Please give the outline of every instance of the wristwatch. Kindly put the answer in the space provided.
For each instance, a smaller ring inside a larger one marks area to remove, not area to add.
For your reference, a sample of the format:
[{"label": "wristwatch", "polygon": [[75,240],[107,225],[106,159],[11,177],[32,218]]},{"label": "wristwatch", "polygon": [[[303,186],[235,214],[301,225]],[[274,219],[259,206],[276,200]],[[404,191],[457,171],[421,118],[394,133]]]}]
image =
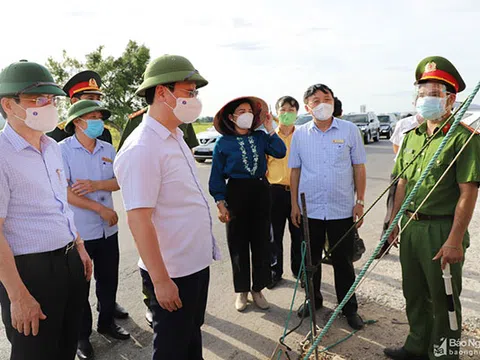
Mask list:
[{"label": "wristwatch", "polygon": [[365,203],[363,200],[361,200],[357,199],[356,202],[356,204],[360,205],[364,207]]},{"label": "wristwatch", "polygon": [[223,203],[226,207],[227,205],[227,204],[225,200],[220,200],[216,201],[216,203],[217,207],[220,203]]}]

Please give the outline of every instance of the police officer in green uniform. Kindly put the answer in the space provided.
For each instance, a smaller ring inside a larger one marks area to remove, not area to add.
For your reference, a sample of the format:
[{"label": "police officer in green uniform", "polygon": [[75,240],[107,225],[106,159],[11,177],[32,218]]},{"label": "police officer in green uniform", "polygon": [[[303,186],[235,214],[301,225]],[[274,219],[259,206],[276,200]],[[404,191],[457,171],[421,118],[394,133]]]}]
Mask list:
[{"label": "police officer in green uniform", "polygon": [[[147,111],[149,107],[145,107],[145,108],[133,113],[128,116],[128,120],[124,129],[119,145],[118,149],[119,151],[123,144],[126,139],[141,122],[143,118],[143,116]],[[184,134],[184,139],[191,150],[199,144],[192,124],[181,124],[179,127]]]},{"label": "police officer in green uniform", "polygon": [[[410,331],[403,347],[396,349],[385,349],[385,353],[389,358],[397,360],[416,359],[459,359],[459,342],[461,334],[461,312],[460,295],[462,288],[462,271],[465,250],[469,245],[469,236],[467,228],[475,207],[480,179],[480,137],[474,136],[448,171],[447,167],[452,163],[471,134],[466,128],[458,126],[403,215],[401,222],[400,260],[402,268],[403,288]],[[410,193],[451,126],[451,122],[441,126],[450,115],[458,92],[465,90],[465,83],[452,63],[443,57],[435,56],[423,59],[416,69],[416,110],[426,121],[406,135],[393,171],[396,176],[410,163],[428,140],[433,138],[429,145],[402,175],[398,183],[391,222],[397,214],[406,196]],[[459,330],[450,330],[446,293],[441,271],[450,263],[454,301]],[[438,181],[437,187],[420,208],[419,206]],[[396,243],[397,227],[388,241]],[[446,170],[445,178],[439,180]],[[410,225],[404,227],[411,217]]]},{"label": "police officer in green uniform", "polygon": [[[63,90],[70,99],[70,103],[73,104],[80,100],[91,100],[100,102],[101,98],[103,94],[100,90],[102,82],[99,74],[90,70],[86,70],[77,74],[70,79],[63,88]],[[46,134],[58,142],[59,142],[72,135],[68,133],[64,130],[65,122],[61,122],[52,132]],[[102,134],[98,139],[112,144],[112,137],[110,132],[106,127]]]}]

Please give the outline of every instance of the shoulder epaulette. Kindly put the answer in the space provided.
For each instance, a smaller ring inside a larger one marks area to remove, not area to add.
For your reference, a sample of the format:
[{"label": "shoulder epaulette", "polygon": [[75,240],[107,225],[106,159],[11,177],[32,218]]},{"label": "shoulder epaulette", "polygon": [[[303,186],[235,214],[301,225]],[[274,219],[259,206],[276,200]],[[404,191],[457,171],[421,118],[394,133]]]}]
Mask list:
[{"label": "shoulder epaulette", "polygon": [[129,115],[128,114],[128,119],[130,120],[140,115],[142,115],[147,112],[148,108],[147,106],[146,108],[144,108],[140,110]]}]

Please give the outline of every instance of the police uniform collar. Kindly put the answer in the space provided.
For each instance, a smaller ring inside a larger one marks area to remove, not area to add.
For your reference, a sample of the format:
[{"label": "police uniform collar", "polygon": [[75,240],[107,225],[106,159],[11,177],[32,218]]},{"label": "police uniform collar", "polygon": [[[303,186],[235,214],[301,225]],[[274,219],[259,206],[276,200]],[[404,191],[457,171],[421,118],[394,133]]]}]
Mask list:
[{"label": "police uniform collar", "polygon": [[[145,124],[158,134],[163,140],[166,140],[171,134],[171,132],[163,125],[158,121],[153,118],[147,113],[145,114],[144,115],[144,120]],[[177,126],[176,130],[177,136],[183,137],[183,132]]]},{"label": "police uniform collar", "polygon": [[[11,144],[16,152],[19,152],[29,147],[33,148],[37,151],[34,147],[14,130],[7,122],[3,130],[3,133]],[[43,134],[40,139],[42,145],[44,145],[43,148],[45,148],[51,144],[55,142],[54,140]]]},{"label": "police uniform collar", "polygon": [[[418,135],[423,135],[427,133],[427,121],[424,121],[424,122],[414,129],[415,133]],[[451,125],[451,121],[448,121],[443,127],[444,131],[440,131],[441,134],[445,135]],[[438,133],[441,128],[440,127],[444,122],[444,120],[442,120],[435,129],[434,133],[433,134],[434,136]]]}]

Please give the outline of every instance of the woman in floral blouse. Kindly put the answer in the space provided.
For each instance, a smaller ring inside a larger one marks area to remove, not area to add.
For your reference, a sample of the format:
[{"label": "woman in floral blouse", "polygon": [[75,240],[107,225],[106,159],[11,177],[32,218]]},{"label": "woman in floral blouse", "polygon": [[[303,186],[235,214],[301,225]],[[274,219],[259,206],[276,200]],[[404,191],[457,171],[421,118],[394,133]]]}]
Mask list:
[{"label": "woman in floral blouse", "polygon": [[[235,304],[237,311],[243,311],[247,305],[248,293],[251,292],[255,304],[262,309],[268,309],[269,305],[261,291],[271,282],[269,240],[270,236],[270,207],[269,186],[265,177],[266,171],[266,154],[281,159],[287,154],[285,145],[275,132],[272,125],[272,117],[265,102],[257,97],[242,97],[228,102],[214,117],[214,126],[223,136],[218,139],[214,148],[211,173],[209,183],[209,189],[217,204],[219,220],[226,223],[228,245],[232,263],[234,286],[237,297]],[[251,285],[250,266],[250,250],[252,261],[252,275],[253,285]],[[267,132],[254,130],[263,124]]]}]

